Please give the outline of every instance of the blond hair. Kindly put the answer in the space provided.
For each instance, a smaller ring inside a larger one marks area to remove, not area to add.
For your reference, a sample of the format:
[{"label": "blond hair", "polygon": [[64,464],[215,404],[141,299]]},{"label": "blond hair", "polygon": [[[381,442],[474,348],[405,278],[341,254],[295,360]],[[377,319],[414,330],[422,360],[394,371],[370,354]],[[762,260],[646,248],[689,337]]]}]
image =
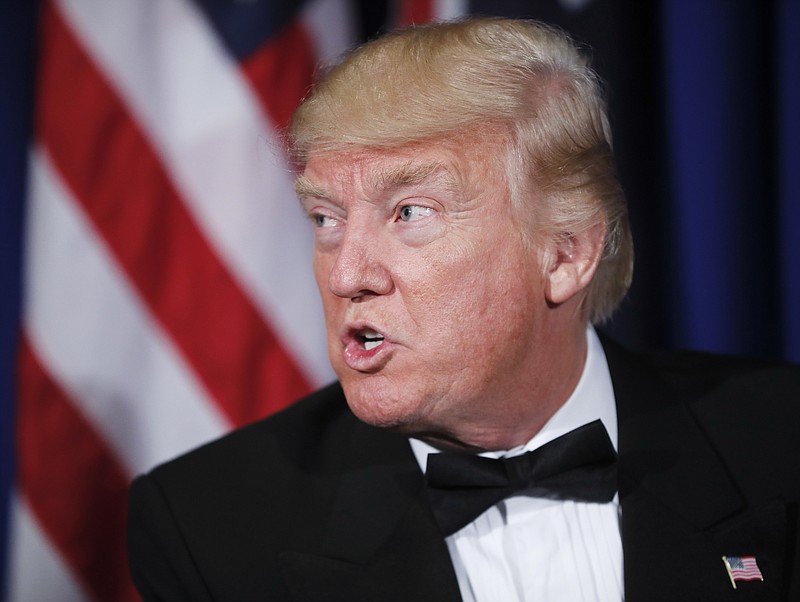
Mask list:
[{"label": "blond hair", "polygon": [[568,236],[602,224],[606,230],[603,255],[584,302],[588,317],[595,323],[608,318],[626,293],[632,277],[633,251],[624,196],[616,174],[605,102],[601,84],[582,53],[565,33],[538,22],[497,18],[480,18],[421,26],[393,32],[355,49],[339,64],[321,75],[295,114],[290,131],[290,144],[298,165],[303,166],[311,153],[337,152],[357,148],[395,148],[432,139],[446,138],[472,131],[491,132],[507,136],[506,171],[516,214],[536,231]]}]

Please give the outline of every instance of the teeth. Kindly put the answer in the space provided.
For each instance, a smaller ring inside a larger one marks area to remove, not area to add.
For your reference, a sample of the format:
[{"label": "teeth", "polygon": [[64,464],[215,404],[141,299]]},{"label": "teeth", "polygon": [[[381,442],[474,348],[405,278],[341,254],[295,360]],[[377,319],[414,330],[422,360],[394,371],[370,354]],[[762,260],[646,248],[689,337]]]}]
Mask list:
[{"label": "teeth", "polygon": [[379,333],[371,329],[366,329],[360,333],[359,338],[362,340],[365,350],[371,350],[376,348],[384,342],[384,337]]}]

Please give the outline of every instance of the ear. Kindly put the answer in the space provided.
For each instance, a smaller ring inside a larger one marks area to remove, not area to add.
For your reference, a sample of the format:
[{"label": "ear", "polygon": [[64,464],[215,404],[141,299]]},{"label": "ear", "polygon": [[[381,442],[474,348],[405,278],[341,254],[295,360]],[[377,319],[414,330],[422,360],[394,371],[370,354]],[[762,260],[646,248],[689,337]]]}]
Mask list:
[{"label": "ear", "polygon": [[553,236],[548,246],[545,279],[546,286],[545,293],[547,301],[552,305],[559,305],[571,299],[587,288],[595,273],[603,252],[606,229],[604,224],[598,224],[588,229],[577,233],[561,233]]}]

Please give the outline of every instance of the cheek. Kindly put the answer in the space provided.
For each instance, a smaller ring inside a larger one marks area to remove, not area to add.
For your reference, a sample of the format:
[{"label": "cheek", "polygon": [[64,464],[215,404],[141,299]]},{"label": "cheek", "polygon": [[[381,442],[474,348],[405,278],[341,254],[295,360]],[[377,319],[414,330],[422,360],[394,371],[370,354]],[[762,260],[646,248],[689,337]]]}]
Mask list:
[{"label": "cheek", "polygon": [[482,254],[461,257],[448,263],[430,263],[426,280],[420,280],[413,289],[410,305],[414,307],[415,319],[420,324],[425,324],[429,332],[437,333],[441,345],[451,348],[449,353],[462,356],[490,354],[500,349],[513,347],[515,340],[526,337],[536,321],[537,301],[542,284],[526,254],[521,254],[517,248],[503,249],[498,244],[499,252],[487,251]]},{"label": "cheek", "polygon": [[330,291],[328,283],[331,266],[331,262],[329,258],[316,256],[314,260],[314,273],[322,303],[323,312],[328,336],[329,346],[338,341],[340,324],[338,316],[345,300],[336,296]]},{"label": "cheek", "polygon": [[459,257],[453,253],[447,255],[431,253],[413,258],[406,258],[396,263],[395,272],[395,280],[404,302],[416,322],[437,323],[441,329],[447,327],[447,323],[442,323],[444,317],[451,317],[445,322],[450,322],[454,311],[465,304],[467,297],[471,296],[473,275],[469,266],[470,262]]},{"label": "cheek", "polygon": [[334,313],[344,300],[333,293],[330,288],[330,276],[334,265],[335,259],[331,254],[315,254],[313,265],[314,276],[323,305],[323,310],[330,329],[332,320]]},{"label": "cheek", "polygon": [[325,294],[328,289],[328,276],[330,272],[331,265],[331,261],[325,254],[321,254],[319,251],[315,251],[313,261],[313,269],[316,282],[320,292],[324,298]]},{"label": "cheek", "polygon": [[451,256],[444,262],[440,256],[433,260],[422,261],[418,265],[423,269],[405,270],[396,280],[405,285],[402,295],[406,308],[418,330],[420,337],[436,347],[437,352],[450,356],[463,354],[467,349],[467,343],[473,340],[475,331],[484,320],[491,320],[496,303],[495,284],[489,275],[477,270],[473,258]]}]

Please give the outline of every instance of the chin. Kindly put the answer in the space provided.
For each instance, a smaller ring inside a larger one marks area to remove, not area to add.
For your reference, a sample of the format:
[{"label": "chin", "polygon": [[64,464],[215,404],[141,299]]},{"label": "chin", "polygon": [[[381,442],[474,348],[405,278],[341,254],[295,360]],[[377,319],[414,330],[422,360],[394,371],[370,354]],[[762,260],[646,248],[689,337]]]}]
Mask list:
[{"label": "chin", "polygon": [[414,426],[418,423],[421,412],[417,402],[409,401],[416,398],[406,390],[402,393],[392,387],[375,386],[380,383],[349,383],[343,379],[342,384],[348,404],[354,415],[364,422],[373,426],[406,433],[415,432]]}]

